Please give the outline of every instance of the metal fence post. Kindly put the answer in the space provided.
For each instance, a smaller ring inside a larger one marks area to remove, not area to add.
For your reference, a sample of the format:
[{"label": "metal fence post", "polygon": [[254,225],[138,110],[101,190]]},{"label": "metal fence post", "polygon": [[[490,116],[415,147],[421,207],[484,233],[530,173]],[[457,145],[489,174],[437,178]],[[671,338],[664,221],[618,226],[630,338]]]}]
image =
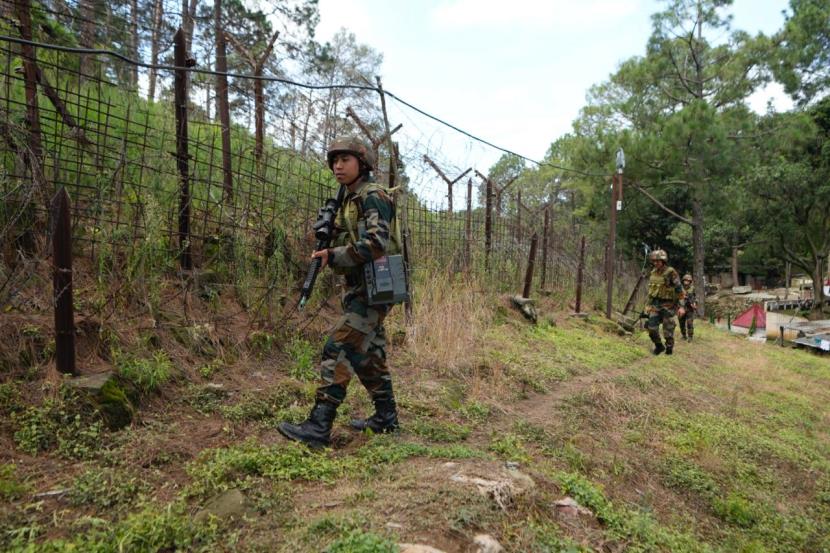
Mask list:
[{"label": "metal fence post", "polygon": [[53,266],[53,292],[56,348],[55,350],[57,370],[64,374],[77,375],[75,356],[75,336],[72,277],[71,225],[69,207],[69,198],[65,188],[61,188],[52,201],[51,212],[52,222]]},{"label": "metal fence post", "polygon": [[490,257],[492,242],[492,194],[492,182],[488,177],[486,180],[486,192],[485,215],[485,273],[489,272]]},{"label": "metal fence post", "polygon": [[188,97],[187,74],[186,66],[188,65],[185,32],[179,27],[174,37],[175,94],[176,140],[177,147],[176,151],[177,165],[180,176],[180,201],[178,222],[179,232],[180,264],[182,270],[192,270],[192,264],[190,238],[190,212],[191,202],[189,186],[188,121]]},{"label": "metal fence post", "polygon": [[465,270],[469,272],[471,265],[471,252],[472,230],[472,179],[469,177],[467,184],[466,214],[465,223]]}]

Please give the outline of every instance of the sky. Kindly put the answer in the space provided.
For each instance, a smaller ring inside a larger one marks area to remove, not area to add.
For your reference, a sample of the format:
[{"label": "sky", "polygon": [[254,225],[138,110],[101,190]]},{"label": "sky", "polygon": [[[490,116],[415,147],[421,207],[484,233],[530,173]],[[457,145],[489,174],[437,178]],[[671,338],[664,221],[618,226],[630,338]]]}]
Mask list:
[{"label": "sky", "polygon": [[[589,87],[607,80],[623,60],[642,54],[651,31],[651,17],[663,4],[655,0],[369,0],[319,0],[321,20],[317,30],[317,40],[325,41],[343,27],[354,33],[358,40],[383,54],[382,76],[384,88],[418,107],[474,135],[532,159],[541,160],[552,142],[569,131],[584,104]],[[462,136],[398,105],[390,106],[391,125],[404,124],[397,136],[403,149],[428,152],[452,177],[472,165],[484,173],[503,153]],[[733,29],[771,34],[781,27],[788,0],[736,0],[731,8]],[[777,85],[750,98],[750,105],[757,111],[764,111],[771,98],[776,110],[786,110],[792,105]],[[438,187],[440,181],[421,184]]]}]

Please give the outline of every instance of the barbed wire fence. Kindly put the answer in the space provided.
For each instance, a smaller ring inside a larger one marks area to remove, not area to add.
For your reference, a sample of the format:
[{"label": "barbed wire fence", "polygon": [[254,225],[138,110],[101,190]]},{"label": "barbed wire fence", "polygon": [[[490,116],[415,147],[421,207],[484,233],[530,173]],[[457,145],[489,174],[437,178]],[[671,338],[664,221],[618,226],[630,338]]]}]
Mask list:
[{"label": "barbed wire fence", "polygon": [[[31,16],[41,9],[25,0],[4,1],[0,55],[0,239],[3,245],[0,302],[5,312],[46,311],[53,306],[38,305],[36,290],[48,285],[54,195],[64,189],[71,199],[71,229],[78,297],[74,302],[99,318],[159,317],[172,289],[198,295],[213,307],[206,312],[186,312],[187,321],[232,318],[220,298],[232,289],[240,307],[271,324],[292,312],[312,244],[311,228],[319,206],[337,190],[323,158],[325,136],[304,140],[315,147],[296,150],[296,134],[276,130],[298,128],[287,110],[271,120],[263,139],[256,138],[249,118],[231,118],[227,141],[219,117],[211,117],[211,94],[192,95],[194,78],[220,77],[211,71],[188,66],[186,52],[177,47],[175,66],[143,64],[118,53],[105,53],[35,41]],[[388,120],[385,129],[376,122],[364,132],[380,153],[378,180],[401,187],[397,204],[410,252],[415,280],[421,271],[444,270],[477,278],[498,290],[520,290],[533,233],[541,236],[542,252],[537,258],[536,288],[566,300],[573,297],[582,227],[572,211],[555,197],[545,206],[524,206],[519,193],[514,209],[507,214],[492,204],[505,183],[495,183],[473,166],[447,190],[455,205],[436,205],[424,182],[440,183],[435,172],[442,165],[451,175],[462,171],[429,148],[429,136],[418,142],[424,151],[398,152]],[[585,290],[602,291],[605,243],[590,239],[585,266]],[[153,102],[120,77],[134,75],[138,66],[156,71],[163,86]],[[230,79],[235,95],[251,106],[251,83],[264,77],[234,74]],[[396,97],[387,93],[378,85],[357,86],[362,104]],[[625,296],[639,268],[618,258],[618,273],[631,276],[619,281],[619,296]],[[304,86],[273,77],[280,93]],[[333,291],[334,278],[322,281],[320,295]],[[489,192],[490,200],[478,205],[478,185]],[[164,280],[182,282],[179,288],[162,286]]]}]

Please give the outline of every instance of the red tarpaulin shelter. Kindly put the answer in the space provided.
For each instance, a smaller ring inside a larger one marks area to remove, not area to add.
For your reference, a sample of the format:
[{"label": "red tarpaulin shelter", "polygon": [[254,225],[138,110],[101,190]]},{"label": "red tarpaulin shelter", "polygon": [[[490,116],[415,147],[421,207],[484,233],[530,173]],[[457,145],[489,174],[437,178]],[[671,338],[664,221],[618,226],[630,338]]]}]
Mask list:
[{"label": "red tarpaulin shelter", "polygon": [[732,322],[732,326],[747,328],[751,328],[753,318],[755,318],[755,327],[759,329],[762,328],[766,328],[766,313],[762,305],[762,304],[757,303],[752,305],[746,310],[736,317]]}]

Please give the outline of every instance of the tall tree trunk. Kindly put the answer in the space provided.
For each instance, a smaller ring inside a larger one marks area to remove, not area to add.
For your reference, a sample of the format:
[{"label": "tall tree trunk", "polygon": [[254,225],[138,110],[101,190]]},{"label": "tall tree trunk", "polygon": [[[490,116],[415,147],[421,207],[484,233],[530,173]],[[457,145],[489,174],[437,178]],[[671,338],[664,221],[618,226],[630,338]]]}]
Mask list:
[{"label": "tall tree trunk", "polygon": [[693,264],[694,271],[695,287],[699,292],[697,299],[698,305],[698,309],[697,314],[701,317],[705,315],[705,258],[703,228],[704,219],[702,203],[699,197],[699,184],[694,189],[695,197],[692,202],[692,218]]},{"label": "tall tree trunk", "polygon": [[185,34],[186,48],[188,54],[192,53],[192,46],[195,23],[195,16],[198,0],[188,0],[182,0],[182,28]]},{"label": "tall tree trunk", "polygon": [[[138,0],[130,0],[130,55],[135,61],[140,61],[139,47],[140,41],[138,34]],[[137,90],[138,86],[138,66],[131,63],[130,76],[130,85],[132,89]]]},{"label": "tall tree trunk", "polygon": [[739,286],[738,265],[738,247],[733,245],[732,250],[731,264],[732,272],[732,286]]},{"label": "tall tree trunk", "polygon": [[216,78],[216,110],[220,123],[222,143],[223,179],[224,199],[229,202],[233,194],[230,124],[230,118],[228,94],[227,65],[226,42],[222,24],[222,0],[214,0],[214,27],[216,47],[216,70],[218,74]]},{"label": "tall tree trunk", "polygon": [[[91,49],[95,47],[95,24],[96,18],[94,0],[79,0],[80,23],[79,36],[79,45],[83,48],[87,48]],[[80,70],[82,77],[91,73],[94,59],[91,55],[82,55],[80,58]]]},{"label": "tall tree trunk", "polygon": [[157,74],[157,70],[155,66],[158,64],[161,23],[163,12],[163,0],[155,0],[154,6],[151,41],[151,66],[149,75],[148,98],[150,102],[154,102],[155,96]]}]

